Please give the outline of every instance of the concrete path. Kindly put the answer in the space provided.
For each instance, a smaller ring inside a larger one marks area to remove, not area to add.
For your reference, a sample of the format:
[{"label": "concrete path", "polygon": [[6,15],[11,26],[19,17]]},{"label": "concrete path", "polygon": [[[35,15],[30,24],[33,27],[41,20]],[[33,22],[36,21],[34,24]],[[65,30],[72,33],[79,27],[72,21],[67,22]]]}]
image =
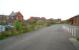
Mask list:
[{"label": "concrete path", "polygon": [[0,50],[76,50],[72,43],[69,41],[69,37],[72,35],[70,34],[63,29],[62,26],[63,25],[54,25],[49,27],[48,27],[32,32],[28,33],[14,37],[9,38],[2,41],[0,41]]}]

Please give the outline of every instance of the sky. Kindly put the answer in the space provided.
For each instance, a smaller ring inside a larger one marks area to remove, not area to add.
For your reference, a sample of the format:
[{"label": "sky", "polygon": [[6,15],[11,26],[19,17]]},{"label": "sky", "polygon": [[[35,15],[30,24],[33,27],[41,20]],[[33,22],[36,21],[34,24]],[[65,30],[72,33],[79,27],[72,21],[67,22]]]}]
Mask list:
[{"label": "sky", "polygon": [[40,17],[53,18],[55,19],[60,18],[63,20],[65,20],[79,14],[79,0],[0,0],[0,14],[9,15],[13,10],[15,12],[20,11],[23,15],[25,20],[26,19],[27,19],[31,16]]}]

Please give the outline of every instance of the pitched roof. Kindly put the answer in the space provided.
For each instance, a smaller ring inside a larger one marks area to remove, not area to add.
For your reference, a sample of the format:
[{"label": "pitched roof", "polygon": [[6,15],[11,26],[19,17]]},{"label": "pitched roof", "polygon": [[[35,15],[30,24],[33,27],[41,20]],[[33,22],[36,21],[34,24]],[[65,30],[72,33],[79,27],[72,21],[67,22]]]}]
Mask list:
[{"label": "pitched roof", "polygon": [[15,16],[16,14],[16,13],[12,11],[12,13],[8,16]]}]

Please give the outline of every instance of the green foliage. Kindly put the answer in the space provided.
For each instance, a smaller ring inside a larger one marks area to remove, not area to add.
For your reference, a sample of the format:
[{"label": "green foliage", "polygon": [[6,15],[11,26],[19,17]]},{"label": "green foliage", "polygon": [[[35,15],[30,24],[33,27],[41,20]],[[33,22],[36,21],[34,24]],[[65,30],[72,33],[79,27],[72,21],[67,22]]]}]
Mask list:
[{"label": "green foliage", "polygon": [[8,37],[12,36],[12,32],[10,31],[4,31],[6,32],[1,32],[0,35],[0,40],[5,39],[7,37]]},{"label": "green foliage", "polygon": [[17,20],[16,20],[14,25],[16,30],[17,30],[21,31],[22,29],[22,23]]},{"label": "green foliage", "polygon": [[79,41],[79,37],[77,37],[78,42]]},{"label": "green foliage", "polygon": [[18,21],[17,19],[14,23],[14,28],[10,29],[6,28],[7,31],[1,33],[0,35],[0,39],[5,39],[7,37],[13,36],[21,34],[28,32],[32,32],[31,31],[39,29],[44,27],[49,26],[53,24],[55,24],[55,23],[52,19],[46,20],[42,20],[38,19],[40,20],[33,20],[28,22],[28,25],[26,21],[26,24]]},{"label": "green foliage", "polygon": [[8,37],[18,35],[24,33],[28,32],[27,31],[27,27],[20,22],[19,21],[15,21],[14,26],[14,28],[6,30],[5,32],[1,32],[0,36],[0,40],[3,39],[7,38]]}]

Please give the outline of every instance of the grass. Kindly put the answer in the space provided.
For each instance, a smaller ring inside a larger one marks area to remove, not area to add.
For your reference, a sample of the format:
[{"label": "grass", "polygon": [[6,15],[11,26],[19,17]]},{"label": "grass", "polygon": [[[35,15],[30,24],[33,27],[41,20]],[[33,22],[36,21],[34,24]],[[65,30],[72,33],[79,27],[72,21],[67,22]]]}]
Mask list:
[{"label": "grass", "polygon": [[27,29],[19,31],[15,30],[10,30],[3,32],[0,33],[0,40],[6,39],[8,37],[19,35],[24,33],[28,31],[24,31]]}]

